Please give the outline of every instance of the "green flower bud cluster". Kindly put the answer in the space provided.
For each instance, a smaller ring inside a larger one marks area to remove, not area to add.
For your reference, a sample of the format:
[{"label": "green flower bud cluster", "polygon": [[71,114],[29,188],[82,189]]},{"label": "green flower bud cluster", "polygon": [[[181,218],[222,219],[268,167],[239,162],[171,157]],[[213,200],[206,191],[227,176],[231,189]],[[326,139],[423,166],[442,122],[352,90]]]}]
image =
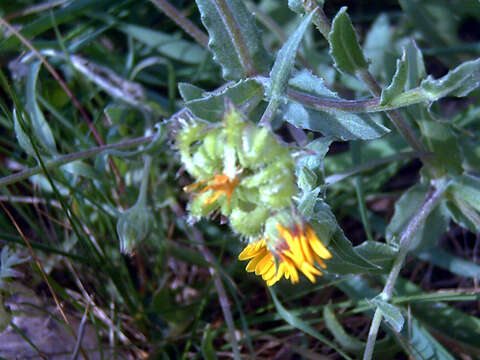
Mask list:
[{"label": "green flower bud cluster", "polygon": [[259,127],[249,121],[232,105],[228,105],[223,121],[217,124],[212,124],[197,120],[181,120],[183,127],[176,136],[176,145],[181,156],[181,160],[189,174],[195,178],[195,183],[185,187],[185,191],[194,193],[189,204],[190,214],[195,218],[218,212],[229,218],[232,228],[241,235],[254,238],[262,235],[268,218],[282,210],[291,207],[297,188],[294,170],[294,162],[289,148],[279,143],[267,129]]}]

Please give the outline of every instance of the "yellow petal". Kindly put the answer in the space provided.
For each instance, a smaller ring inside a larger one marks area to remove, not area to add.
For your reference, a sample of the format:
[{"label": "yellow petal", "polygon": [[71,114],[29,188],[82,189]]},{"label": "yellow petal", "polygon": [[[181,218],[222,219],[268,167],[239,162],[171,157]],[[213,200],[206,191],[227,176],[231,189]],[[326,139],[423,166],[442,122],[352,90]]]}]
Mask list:
[{"label": "yellow petal", "polygon": [[256,256],[252,259],[250,261],[247,265],[246,270],[248,272],[254,272],[257,265],[262,259],[266,254],[265,255],[266,250],[265,252],[261,252],[260,254]]},{"label": "yellow petal", "polygon": [[255,274],[257,275],[261,275],[268,271],[273,264],[273,256],[270,254],[272,253],[269,253],[263,257],[258,263],[255,268]]},{"label": "yellow petal", "polygon": [[310,234],[307,235],[309,240],[309,243],[311,247],[316,254],[322,258],[326,259],[330,259],[332,256],[330,252],[316,236],[313,232],[312,230],[311,233],[313,233],[313,236],[309,236]]},{"label": "yellow petal", "polygon": [[308,242],[306,237],[302,234],[300,236],[300,242],[303,253],[305,258],[308,263],[313,264],[314,259],[313,261],[312,251],[310,246]]}]

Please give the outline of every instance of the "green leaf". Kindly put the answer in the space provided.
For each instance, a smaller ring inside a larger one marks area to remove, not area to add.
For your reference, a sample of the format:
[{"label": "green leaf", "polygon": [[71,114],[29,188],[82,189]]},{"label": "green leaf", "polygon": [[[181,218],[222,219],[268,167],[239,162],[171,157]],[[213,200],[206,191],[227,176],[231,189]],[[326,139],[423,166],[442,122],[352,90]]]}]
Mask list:
[{"label": "green leaf", "polygon": [[[320,131],[323,135],[333,137],[340,140],[361,140],[374,139],[387,134],[390,130],[377,122],[368,114],[360,114],[348,113],[336,110],[322,111],[318,111],[308,108],[297,102],[293,101],[289,101],[285,107],[283,115],[284,119],[297,127],[314,131]],[[343,100],[338,95],[327,87],[322,79],[314,75],[305,69],[296,74],[290,79],[289,84],[291,87],[313,95],[326,98]]]},{"label": "green leaf", "polygon": [[333,256],[332,259],[328,260],[326,272],[338,274],[356,274],[379,270],[378,266],[372,263],[367,259],[360,255],[358,251],[353,247],[351,243],[346,237],[340,229],[332,237],[328,247]]},{"label": "green leaf", "polygon": [[297,208],[300,213],[305,220],[309,221],[313,214],[320,190],[320,188],[314,188],[316,189],[304,191],[298,202]]},{"label": "green leaf", "polygon": [[[387,243],[397,248],[399,239],[401,235],[408,223],[423,203],[429,191],[429,186],[422,184],[416,184],[403,194],[399,200],[395,204],[394,214],[390,222],[387,227],[386,234]],[[441,203],[432,212],[428,217],[424,224],[420,226],[411,241],[410,250],[427,248],[436,245],[439,236],[447,231],[449,223],[449,218],[444,207]]]},{"label": "green leaf", "polygon": [[408,63],[405,48],[401,59],[397,60],[397,64],[396,71],[389,86],[383,89],[381,96],[380,104],[383,106],[391,102],[394,97],[402,93],[405,87],[408,71]]},{"label": "green leaf", "polygon": [[184,101],[186,102],[201,98],[205,96],[206,94],[205,90],[192,84],[180,82],[178,85],[178,88],[181,96]]},{"label": "green leaf", "polygon": [[6,309],[5,305],[3,301],[3,297],[0,293],[0,333],[1,333],[7,328],[10,323],[12,319],[12,314],[6,310]]},{"label": "green leaf", "polygon": [[331,137],[322,137],[312,141],[305,146],[305,153],[300,155],[296,163],[297,170],[303,167],[316,172],[323,169],[323,161],[329,149],[330,145],[335,139]]},{"label": "green leaf", "polygon": [[282,47],[277,54],[275,62],[270,74],[271,81],[270,85],[269,94],[271,97],[271,102],[277,102],[282,98],[288,83],[289,78],[294,65],[297,51],[302,39],[315,11],[313,11],[305,17],[295,31],[288,40]]},{"label": "green leaf", "polygon": [[421,82],[421,87],[428,100],[433,101],[446,96],[464,97],[480,85],[480,59],[469,61],[463,63],[451,71],[446,75],[439,79],[434,79],[430,76]]},{"label": "green leaf", "polygon": [[432,161],[434,162],[437,169],[443,169],[444,173],[452,175],[459,174],[462,172],[462,157],[456,134],[454,133],[449,125],[429,119],[421,122],[421,130],[429,149],[434,155]]},{"label": "green leaf", "polygon": [[348,351],[357,352],[363,350],[365,346],[363,342],[348,334],[340,323],[336,318],[330,304],[327,304],[323,309],[323,316],[325,321],[325,325],[332,334],[337,342],[345,349]]},{"label": "green leaf", "polygon": [[454,196],[459,198],[464,201],[476,210],[480,212],[480,178],[470,175],[465,174],[457,177],[454,179],[450,187],[450,191]]},{"label": "green leaf", "polygon": [[425,66],[422,53],[413,39],[410,39],[407,44],[405,48],[406,54],[406,60],[408,64],[408,70],[406,84],[406,88],[407,90],[415,88],[419,85],[421,80],[425,79],[426,73]]},{"label": "green leaf", "polygon": [[399,308],[387,302],[382,299],[381,295],[369,300],[369,302],[380,309],[385,320],[396,332],[400,332],[402,330],[405,320]]},{"label": "green leaf", "polygon": [[306,108],[298,102],[291,101],[286,106],[283,116],[286,121],[299,128],[319,132],[326,136],[330,136],[342,141],[353,140],[369,140],[378,138],[391,131],[382,125],[373,120],[369,114],[357,114],[338,111],[318,111]]},{"label": "green leaf", "polygon": [[214,348],[213,343],[215,331],[213,331],[208,323],[202,337],[201,350],[203,358],[207,360],[216,360],[217,358],[216,352]]},{"label": "green leaf", "polygon": [[464,259],[454,255],[441,249],[433,247],[415,255],[424,261],[428,261],[434,265],[447,270],[453,273],[463,277],[469,277],[479,279],[480,277],[480,265],[478,265],[473,262]]},{"label": "green leaf", "polygon": [[[406,352],[416,359],[430,359],[453,360],[453,358],[445,349],[414,316],[409,316],[408,321],[408,326],[404,326],[400,334],[394,333]],[[337,286],[352,299],[357,300],[361,300],[375,296],[375,291],[369,285],[366,279],[358,276],[353,278],[347,278]],[[435,308],[430,305],[427,306],[435,313]],[[371,310],[366,313],[372,314]],[[452,323],[449,323],[450,328]],[[438,317],[437,313],[434,315]]]},{"label": "green leaf", "polygon": [[[196,116],[202,119],[212,122],[217,122],[224,118],[225,112],[225,100],[228,98],[239,108],[248,103],[249,108],[253,107],[263,99],[264,91],[262,86],[254,80],[248,79],[237,82],[225,87],[218,91],[212,92],[204,92],[202,97],[195,99],[186,101],[185,104],[192,112]],[[186,91],[186,86],[182,86],[185,96],[190,97],[194,92],[198,94],[200,90],[193,91],[191,84]]]},{"label": "green leaf", "polygon": [[299,169],[297,166],[296,177],[297,175],[297,184],[300,189],[304,191],[308,191],[312,190],[316,187],[318,178],[316,174],[312,170],[307,167],[303,166],[302,165]]},{"label": "green leaf", "polygon": [[208,53],[200,46],[193,42],[184,40],[170,34],[167,34],[160,31],[149,28],[131,24],[122,23],[116,26],[117,29],[130,36],[149,47],[153,48],[160,54],[174,60],[189,64],[199,64],[205,61]]},{"label": "green leaf", "polygon": [[[210,49],[213,53],[213,58],[222,68],[222,74],[225,79],[236,79],[245,78],[247,74],[242,66],[232,40],[232,35],[222,19],[213,0],[195,0],[200,11],[202,22],[207,29],[210,38],[209,45]],[[257,73],[266,73],[270,67],[271,61],[271,57],[266,51],[263,46],[261,33],[257,29],[254,19],[242,0],[225,0],[238,26],[240,35],[245,43],[248,50],[248,54],[253,60]]]},{"label": "green leaf", "polygon": [[[410,306],[414,317],[420,320],[429,328],[434,329],[436,334],[447,341],[450,340],[455,342],[463,351],[475,355],[474,358],[480,357],[480,349],[478,341],[480,334],[480,318],[470,315],[454,307],[441,302],[434,303],[422,301],[410,302]],[[425,294],[421,288],[413,283],[399,277],[396,284],[396,291],[405,296],[417,296],[423,293]],[[402,333],[407,333],[406,328]]]},{"label": "green leaf", "polygon": [[[36,158],[36,154],[34,150],[30,139],[23,129],[22,125],[19,120],[18,115],[23,116],[17,109],[13,109],[14,130],[18,142],[21,147],[27,154]],[[22,117],[22,123],[25,124],[25,119]]]},{"label": "green leaf", "polygon": [[318,332],[307,323],[302,320],[286,309],[280,302],[277,297],[273,288],[269,287],[268,289],[271,295],[276,309],[279,315],[290,325],[315,338],[321,342],[328,345],[335,350],[340,354],[346,359],[351,359],[350,357],[324,336]]},{"label": "green leaf", "polygon": [[31,63],[27,76],[26,93],[26,109],[30,117],[33,133],[43,148],[53,155],[57,153],[55,140],[52,132],[36,100],[36,84],[41,66],[41,61]]},{"label": "green leaf", "polygon": [[10,247],[5,245],[2,249],[0,256],[0,288],[4,288],[6,286],[4,281],[10,278],[19,277],[23,274],[18,271],[14,270],[13,267],[22,263],[28,261],[28,258],[22,258],[18,256],[15,252],[10,249]]},{"label": "green leaf", "polygon": [[356,71],[362,69],[366,69],[368,65],[367,61],[365,59],[357,39],[356,33],[347,12],[347,7],[342,7],[333,20],[331,30],[329,35],[330,53],[338,70],[348,74],[355,75]]},{"label": "green leaf", "polygon": [[370,29],[366,35],[363,47],[365,55],[370,61],[369,69],[374,77],[380,77],[384,79],[389,79],[394,71],[394,60],[392,54],[392,34],[393,34],[387,14],[381,13],[373,23]]},{"label": "green leaf", "polygon": [[372,263],[376,265],[380,268],[379,272],[385,273],[389,272],[398,253],[396,249],[389,245],[381,242],[375,241],[365,241],[359,245],[354,247],[358,254]]}]

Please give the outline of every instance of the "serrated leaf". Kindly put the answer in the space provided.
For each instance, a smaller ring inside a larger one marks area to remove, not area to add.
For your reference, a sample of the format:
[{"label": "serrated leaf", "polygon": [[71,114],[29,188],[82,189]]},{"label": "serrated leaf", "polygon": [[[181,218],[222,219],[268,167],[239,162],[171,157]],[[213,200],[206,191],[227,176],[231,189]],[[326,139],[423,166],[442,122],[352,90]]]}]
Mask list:
[{"label": "serrated leaf", "polygon": [[292,34],[288,40],[282,47],[277,54],[275,62],[270,74],[271,81],[269,91],[271,98],[271,102],[278,102],[282,97],[287,86],[290,75],[293,68],[297,51],[302,39],[315,11],[314,10],[304,18],[293,34]]},{"label": "serrated leaf", "polygon": [[27,74],[26,87],[26,105],[25,107],[29,115],[34,136],[36,137],[43,148],[53,155],[57,153],[55,140],[52,132],[36,100],[36,84],[42,62],[38,61],[33,63],[29,66],[29,70]]},{"label": "serrated leaf", "polygon": [[368,65],[367,61],[365,59],[359,44],[355,30],[347,13],[347,7],[342,7],[333,20],[331,30],[329,34],[330,53],[338,70],[348,74],[355,75],[356,71],[362,69],[366,69]]},{"label": "serrated leaf", "polygon": [[286,121],[299,128],[319,132],[326,136],[331,136],[339,140],[347,141],[348,140],[369,140],[378,138],[391,131],[382,125],[374,121],[370,115],[366,114],[358,114],[335,111],[330,112],[313,110],[305,107],[301,104],[291,100],[286,106],[283,116]]},{"label": "serrated leaf", "polygon": [[[225,24],[215,5],[215,2],[211,0],[195,0],[200,11],[202,22],[205,26],[209,34],[209,45],[210,49],[213,53],[214,60],[222,67],[222,74],[225,79],[236,79],[245,78],[247,74],[240,61],[234,45],[232,41],[232,36],[230,31]],[[239,33],[245,43],[248,50],[248,55],[252,58],[255,68],[258,73],[267,73],[271,62],[271,57],[266,51],[263,46],[261,33],[258,30],[253,17],[246,7],[244,2],[240,0],[225,0],[238,26]]]},{"label": "serrated leaf", "polygon": [[467,95],[480,85],[480,59],[476,60],[468,61],[463,63],[451,71],[443,77],[439,79],[434,79],[430,76],[421,82],[421,87],[425,95],[431,102],[448,95],[451,96],[462,97]]},{"label": "serrated leaf", "polygon": [[178,86],[179,91],[182,98],[185,102],[194,100],[199,98],[204,97],[206,91],[201,88],[194,85],[188,83],[180,82]]},{"label": "serrated leaf", "polygon": [[0,288],[4,288],[4,280],[9,278],[21,276],[21,273],[13,269],[13,267],[22,263],[26,262],[29,258],[21,258],[7,246],[3,246],[2,250],[0,254]]},{"label": "serrated leaf", "polygon": [[[416,184],[403,194],[399,200],[395,204],[394,214],[386,230],[386,239],[388,244],[397,248],[400,236],[409,222],[423,203],[429,191],[429,186],[422,184]],[[447,231],[449,222],[449,218],[443,206],[439,205],[432,212],[428,217],[424,224],[419,227],[411,241],[410,250],[427,248],[431,246],[435,246],[439,236]]]},{"label": "serrated leaf", "polygon": [[454,179],[450,187],[450,191],[457,197],[461,199],[467,203],[476,210],[480,212],[480,178],[470,175],[465,174],[457,177]]},{"label": "serrated leaf", "polygon": [[[194,115],[202,119],[212,122],[220,121],[225,116],[225,99],[230,99],[237,107],[241,107],[248,102],[249,103],[254,105],[259,103],[263,99],[264,91],[262,86],[254,80],[248,79],[246,80],[240,80],[240,81],[215,92],[205,92],[202,97],[191,100],[185,102],[186,107],[190,109]],[[188,95],[192,94],[191,90]]]},{"label": "serrated leaf", "polygon": [[391,102],[394,97],[402,93],[405,87],[408,71],[408,60],[406,56],[405,48],[403,52],[402,58],[397,60],[396,71],[389,86],[383,89],[381,96],[380,104],[383,106]]},{"label": "serrated leaf", "polygon": [[397,332],[399,332],[402,330],[405,320],[399,308],[385,301],[379,296],[378,296],[368,301],[380,309],[386,322]]},{"label": "serrated leaf", "polygon": [[332,91],[325,85],[325,81],[321,78],[314,75],[308,70],[304,69],[293,74],[288,83],[290,87],[315,95],[322,97],[329,98],[340,99],[337,93]]},{"label": "serrated leaf", "polygon": [[323,316],[325,321],[325,325],[332,334],[337,342],[345,349],[349,351],[357,352],[363,350],[365,346],[363,342],[350,335],[346,332],[341,324],[337,319],[332,309],[330,303],[323,307]]}]

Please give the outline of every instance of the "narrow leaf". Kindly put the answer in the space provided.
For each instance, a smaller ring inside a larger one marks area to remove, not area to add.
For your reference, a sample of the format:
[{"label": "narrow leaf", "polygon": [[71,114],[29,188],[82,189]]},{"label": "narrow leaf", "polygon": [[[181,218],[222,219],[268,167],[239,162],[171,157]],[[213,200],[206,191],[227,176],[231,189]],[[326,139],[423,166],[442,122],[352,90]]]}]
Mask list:
[{"label": "narrow leaf", "polygon": [[408,60],[406,56],[406,52],[404,48],[403,54],[401,59],[397,60],[397,64],[396,71],[389,86],[382,91],[381,96],[380,104],[383,105],[390,103],[393,98],[398,95],[404,90],[407,78],[408,70]]},{"label": "narrow leaf", "polygon": [[283,94],[287,86],[289,77],[294,65],[296,54],[301,41],[315,11],[314,10],[304,18],[293,34],[278,52],[274,65],[270,73],[271,80],[270,91],[271,101],[279,101]]},{"label": "narrow leaf", "polygon": [[41,62],[38,61],[31,64],[27,75],[26,96],[26,107],[32,124],[33,132],[35,136],[43,147],[52,154],[57,154],[55,140],[52,132],[36,100],[36,84],[41,66]]},{"label": "narrow leaf", "polygon": [[357,70],[367,68],[368,64],[364,57],[358,41],[357,36],[347,12],[347,7],[342,7],[333,20],[331,30],[329,35],[330,53],[338,70],[348,74],[354,75]]},{"label": "narrow leaf", "polygon": [[[22,124],[21,124],[19,119],[18,118],[19,114],[21,116],[23,115],[20,113],[15,109],[13,109],[14,130],[18,142],[21,147],[27,154],[32,156],[36,156],[36,154],[34,150],[31,142],[30,139],[23,129]],[[21,120],[25,123],[25,119]]]},{"label": "narrow leaf", "polygon": [[327,304],[323,309],[323,315],[325,322],[326,326],[330,331],[334,337],[337,342],[346,350],[356,352],[364,349],[365,345],[363,342],[348,334],[340,323],[335,316],[330,304]]}]

